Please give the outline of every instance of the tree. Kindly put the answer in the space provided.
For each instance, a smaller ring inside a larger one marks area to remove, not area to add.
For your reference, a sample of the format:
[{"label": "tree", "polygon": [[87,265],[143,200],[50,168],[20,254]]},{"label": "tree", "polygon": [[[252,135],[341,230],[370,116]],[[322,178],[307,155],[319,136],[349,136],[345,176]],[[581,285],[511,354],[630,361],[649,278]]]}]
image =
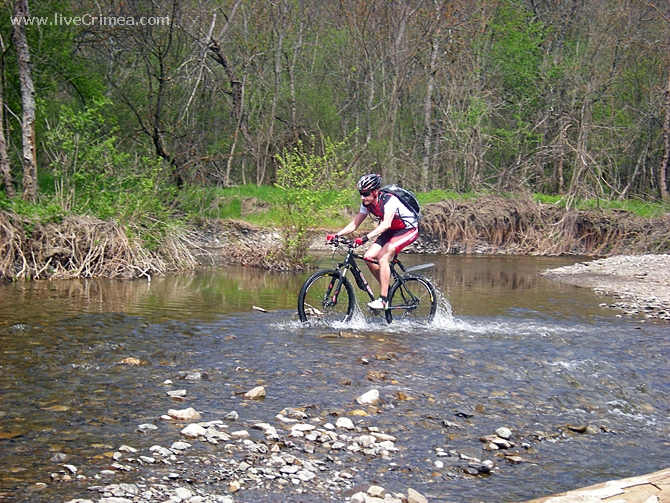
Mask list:
[{"label": "tree", "polygon": [[[36,144],[34,123],[35,119],[35,91],[33,83],[29,49],[24,22],[19,21],[14,26],[13,38],[17,53],[22,102],[22,154],[23,176],[22,183],[24,201],[36,201],[38,188],[37,179],[36,156]],[[14,7],[14,13],[15,19],[22,20],[28,19],[29,13],[28,0],[16,0]]]},{"label": "tree", "polygon": [[670,76],[669,74],[667,85],[665,92],[665,116],[663,124],[664,153],[662,159],[660,167],[659,180],[660,189],[662,200],[667,203],[670,199],[667,187],[667,180],[668,166],[670,158]]},{"label": "tree", "polygon": [[[664,117],[662,131],[664,150],[659,169],[659,184],[661,197],[664,202],[670,201],[670,196],[667,185],[668,181],[668,172],[670,160],[670,63],[667,67],[667,83],[664,94]],[[670,12],[664,12],[659,8],[657,4],[640,0],[643,5],[650,7],[656,11],[670,26]]]},{"label": "tree", "polygon": [[0,35],[0,48],[1,52],[0,57],[0,175],[5,186],[5,192],[8,198],[12,198],[16,196],[13,183],[5,133],[4,108],[4,95],[3,91],[4,85],[4,78],[5,48],[4,41]]}]

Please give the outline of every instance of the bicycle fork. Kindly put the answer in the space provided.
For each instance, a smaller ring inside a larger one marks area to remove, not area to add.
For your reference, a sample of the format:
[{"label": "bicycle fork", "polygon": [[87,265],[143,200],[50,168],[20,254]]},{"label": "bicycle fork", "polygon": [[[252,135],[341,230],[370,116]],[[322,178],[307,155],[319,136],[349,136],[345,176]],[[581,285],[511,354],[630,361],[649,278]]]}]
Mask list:
[{"label": "bicycle fork", "polygon": [[[323,302],[324,307],[337,305],[337,299],[339,295],[343,281],[341,275],[339,279],[333,276],[330,283]],[[337,287],[333,293],[333,290],[337,281]]]}]

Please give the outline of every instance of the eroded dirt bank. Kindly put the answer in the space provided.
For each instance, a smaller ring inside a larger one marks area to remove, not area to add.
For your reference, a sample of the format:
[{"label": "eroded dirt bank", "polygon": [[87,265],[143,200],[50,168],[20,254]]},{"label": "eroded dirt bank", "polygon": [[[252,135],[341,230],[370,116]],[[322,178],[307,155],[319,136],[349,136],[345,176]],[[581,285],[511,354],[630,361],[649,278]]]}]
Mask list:
[{"label": "eroded dirt bank", "polygon": [[528,198],[511,199],[494,196],[485,196],[472,201],[460,202],[449,200],[426,205],[422,222],[422,237],[429,247],[444,253],[470,253],[477,252],[507,254],[607,256],[625,254],[633,255],[667,253],[670,249],[670,214],[654,219],[646,219],[623,210],[592,210],[588,211],[568,210],[552,205],[539,203]]}]

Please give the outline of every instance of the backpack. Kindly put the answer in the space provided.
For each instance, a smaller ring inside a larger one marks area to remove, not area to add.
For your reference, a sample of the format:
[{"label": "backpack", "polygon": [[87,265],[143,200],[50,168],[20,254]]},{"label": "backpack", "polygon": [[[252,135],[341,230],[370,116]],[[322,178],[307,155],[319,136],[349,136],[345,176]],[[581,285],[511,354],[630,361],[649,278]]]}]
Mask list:
[{"label": "backpack", "polygon": [[380,192],[394,195],[398,198],[403,205],[413,213],[418,221],[421,217],[421,207],[416,197],[413,193],[394,184],[384,186],[380,190]]}]

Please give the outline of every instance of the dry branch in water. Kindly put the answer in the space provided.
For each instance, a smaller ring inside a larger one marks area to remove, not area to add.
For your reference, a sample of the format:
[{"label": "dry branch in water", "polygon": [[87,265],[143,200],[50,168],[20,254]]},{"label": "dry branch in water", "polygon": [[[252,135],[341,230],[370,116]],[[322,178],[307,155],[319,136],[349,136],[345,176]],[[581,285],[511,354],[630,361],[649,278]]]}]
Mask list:
[{"label": "dry branch in water", "polygon": [[10,213],[0,213],[0,279],[64,279],[102,277],[113,278],[134,278],[190,268],[196,264],[185,235],[168,236],[158,251],[150,251],[143,247],[139,241],[129,239],[123,228],[116,223],[88,217],[68,217],[59,223],[38,223]]}]

